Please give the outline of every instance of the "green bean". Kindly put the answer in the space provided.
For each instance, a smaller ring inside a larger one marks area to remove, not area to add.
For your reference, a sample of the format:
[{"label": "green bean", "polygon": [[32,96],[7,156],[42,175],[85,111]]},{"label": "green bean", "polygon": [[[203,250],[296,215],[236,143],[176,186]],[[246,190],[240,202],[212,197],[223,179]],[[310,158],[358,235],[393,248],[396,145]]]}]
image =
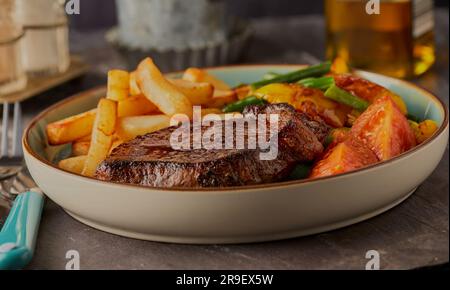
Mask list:
[{"label": "green bean", "polygon": [[417,123],[419,123],[423,120],[422,119],[413,115],[409,114],[407,114],[407,119],[408,119]]},{"label": "green bean", "polygon": [[312,88],[316,88],[322,90],[327,90],[330,86],[334,84],[334,78],[332,77],[322,77],[318,78],[308,78],[298,81],[298,85],[299,84],[305,87]]},{"label": "green bean", "polygon": [[294,180],[303,179],[307,178],[310,174],[312,167],[311,165],[307,164],[298,164],[293,170],[289,176],[289,179]]},{"label": "green bean", "polygon": [[335,101],[349,106],[355,109],[360,111],[364,111],[369,106],[369,102],[350,93],[340,88],[333,84],[325,91],[324,95],[329,98]]},{"label": "green bean", "polygon": [[264,100],[255,96],[250,96],[246,98],[227,105],[221,110],[225,113],[236,112],[242,112],[246,106],[251,105],[262,105],[266,103]]},{"label": "green bean", "polygon": [[327,148],[335,139],[335,138],[332,133],[331,131],[330,134],[328,134],[323,143],[324,148]]},{"label": "green bean", "polygon": [[326,62],[321,64],[309,67],[288,73],[279,75],[271,79],[262,80],[251,84],[252,89],[256,89],[265,85],[273,83],[291,83],[299,81],[299,80],[311,77],[316,77],[321,76],[329,72],[331,68],[331,62]]}]

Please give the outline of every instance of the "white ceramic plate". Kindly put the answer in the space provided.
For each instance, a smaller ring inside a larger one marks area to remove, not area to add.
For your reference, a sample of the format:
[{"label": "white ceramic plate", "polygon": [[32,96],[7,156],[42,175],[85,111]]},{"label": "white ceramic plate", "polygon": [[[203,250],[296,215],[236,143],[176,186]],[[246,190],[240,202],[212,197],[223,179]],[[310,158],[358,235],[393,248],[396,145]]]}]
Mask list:
[{"label": "white ceramic plate", "polygon": [[[403,96],[412,115],[434,119],[440,126],[438,132],[430,139],[411,150],[393,159],[350,173],[308,181],[293,181],[253,186],[202,189],[152,188],[104,182],[70,173],[57,168],[51,161],[70,150],[70,146],[48,147],[44,127],[48,123],[95,107],[98,99],[106,94],[104,88],[95,89],[66,99],[43,112],[34,119],[26,130],[23,140],[26,163],[33,177],[49,198],[61,206],[74,218],[95,228],[116,234],[139,239],[180,243],[238,243],[274,240],[312,234],[334,229],[355,223],[374,216],[393,207],[408,197],[431,173],[442,158],[448,139],[448,111],[440,100],[426,91],[410,83],[371,73],[358,72],[363,77],[380,84]],[[235,66],[209,69],[209,71],[232,85],[244,82],[251,82],[260,79],[264,73],[271,71],[280,73],[299,68],[299,66],[271,65],[256,66]]]}]

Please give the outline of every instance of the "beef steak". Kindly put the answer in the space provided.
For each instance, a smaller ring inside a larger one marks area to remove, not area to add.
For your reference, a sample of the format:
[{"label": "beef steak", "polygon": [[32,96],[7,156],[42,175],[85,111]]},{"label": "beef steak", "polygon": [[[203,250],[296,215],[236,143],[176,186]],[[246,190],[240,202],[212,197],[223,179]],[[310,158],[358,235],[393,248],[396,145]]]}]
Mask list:
[{"label": "beef steak", "polygon": [[[323,151],[322,142],[328,133],[329,127],[319,120],[313,120],[301,113],[296,112],[293,107],[286,104],[273,104],[264,106],[248,106],[243,113],[245,118],[254,118],[259,114],[266,114],[268,122],[268,114],[278,114],[278,140],[277,145],[278,153],[277,158],[270,160],[261,160],[260,154],[263,150],[259,146],[255,149],[249,149],[246,145],[245,149],[173,149],[170,143],[170,136],[177,128],[171,127],[138,137],[115,148],[109,157],[98,166],[95,177],[102,180],[156,187],[217,187],[247,185],[278,181],[287,177],[296,163],[303,161],[311,161]],[[240,133],[246,139],[250,129],[246,128],[245,132],[234,131],[235,139]],[[208,128],[202,126],[202,133]]]}]

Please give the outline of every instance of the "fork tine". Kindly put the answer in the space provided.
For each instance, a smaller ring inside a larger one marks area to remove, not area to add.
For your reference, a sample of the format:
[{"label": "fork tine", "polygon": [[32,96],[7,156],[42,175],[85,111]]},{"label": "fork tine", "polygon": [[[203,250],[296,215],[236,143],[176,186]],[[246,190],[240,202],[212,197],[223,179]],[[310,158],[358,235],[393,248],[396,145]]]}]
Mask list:
[{"label": "fork tine", "polygon": [[0,181],[0,183],[2,195],[7,196],[5,197],[10,198],[12,197],[11,194],[12,181],[11,179],[8,179]]},{"label": "fork tine", "polygon": [[31,177],[30,177],[25,173],[22,171],[17,174],[17,180],[28,189],[36,187],[36,184]]},{"label": "fork tine", "polygon": [[18,194],[23,192],[27,190],[27,188],[21,180],[17,178],[16,177],[12,184],[12,189],[14,189],[14,193]]},{"label": "fork tine", "polygon": [[12,201],[14,200],[14,196],[8,191],[3,188],[3,186],[0,186],[0,199],[6,200],[8,201]]},{"label": "fork tine", "polygon": [[21,121],[22,117],[21,116],[21,109],[20,102],[15,102],[14,105],[13,122],[12,143],[12,156],[16,157],[22,155],[21,148],[21,132],[22,134]]},{"label": "fork tine", "polygon": [[6,156],[8,156],[8,132],[9,112],[9,103],[4,101],[3,106],[2,125],[1,139],[0,148],[0,155],[1,157]]}]

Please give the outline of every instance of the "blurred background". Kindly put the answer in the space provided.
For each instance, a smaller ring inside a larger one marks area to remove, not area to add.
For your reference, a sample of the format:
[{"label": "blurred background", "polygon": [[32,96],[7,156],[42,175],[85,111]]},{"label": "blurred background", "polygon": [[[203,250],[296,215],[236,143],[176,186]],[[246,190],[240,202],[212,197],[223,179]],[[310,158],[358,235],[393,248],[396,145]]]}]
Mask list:
[{"label": "blurred background", "polygon": [[[133,70],[138,62],[146,56],[151,56],[163,72],[177,71],[192,66],[202,67],[241,63],[276,63],[313,64],[328,59],[341,59],[354,67],[412,80],[440,94],[441,98],[448,99],[448,41],[449,29],[448,0],[427,0],[381,1],[381,15],[366,15],[364,8],[367,1],[342,1],[334,0],[312,1],[268,0],[112,0],[80,0],[80,14],[62,15],[65,20],[48,36],[54,40],[54,53],[45,45],[51,42],[38,36],[36,30],[40,25],[24,25],[27,31],[25,37],[30,55],[36,52],[37,43],[42,43],[41,49],[49,56],[48,61],[58,59],[58,66],[46,71],[66,74],[64,80],[72,79],[82,74],[86,76],[49,92],[41,88],[42,95],[52,94],[63,97],[97,85],[105,84],[107,71],[113,68]],[[40,63],[43,58],[32,55],[27,60],[33,65],[45,65]],[[37,83],[32,72],[27,68],[28,84]],[[54,0],[37,0],[44,3],[65,2]],[[23,0],[0,0],[8,2],[29,3]],[[74,57],[82,62],[74,62]],[[30,37],[33,32],[37,38]]]},{"label": "blurred background", "polygon": [[[331,56],[336,58],[336,53],[327,52],[327,30],[325,12],[325,1],[253,0],[226,0],[210,2],[226,2],[222,7],[225,11],[223,17],[228,21],[240,20],[251,32],[237,39],[236,49],[231,48],[226,60],[213,62],[199,61],[196,66],[220,65],[226,63],[313,63]],[[105,72],[108,66],[114,65],[131,69],[144,56],[148,54],[148,49],[142,53],[131,53],[127,50],[117,48],[117,35],[110,35],[107,41],[102,34],[110,32],[111,28],[120,25],[120,13],[125,9],[117,9],[116,3],[121,1],[99,0],[89,1],[81,0],[81,14],[69,16],[71,34],[71,48],[73,52],[85,55],[89,62],[99,63],[94,68]],[[448,8],[449,2],[444,0],[435,0],[434,18],[435,24],[432,37],[426,45],[436,44],[435,57],[439,59],[438,63],[448,63]],[[184,61],[169,65],[165,65],[168,59],[172,60],[176,57],[172,55],[159,58],[152,55],[165,71],[177,70],[196,64],[185,60],[192,57],[183,55]],[[395,66],[393,69],[384,71],[375,68],[372,70],[399,77],[414,77],[413,69],[406,69],[412,72],[405,72]],[[399,55],[409,55],[400,51],[380,64],[393,63],[391,59],[399,59]],[[361,69],[371,70],[371,65],[358,64]],[[346,19],[346,13],[344,9],[338,16]],[[110,50],[106,43],[115,45],[115,51]],[[394,38],[401,42],[408,42],[400,36]],[[105,58],[109,58],[109,63],[102,65]],[[95,48],[106,46],[101,52]],[[190,19],[191,15],[186,14],[184,20]],[[362,52],[367,53],[366,49],[362,47]],[[437,33],[436,29],[443,30]],[[165,36],[170,39],[170,34]],[[204,56],[200,54],[202,61]]]},{"label": "blurred background", "polygon": [[[324,5],[323,1],[264,0],[227,0],[229,14],[245,18],[279,17],[304,15],[313,14],[323,14],[324,10]],[[82,0],[83,13],[79,15],[73,15],[70,19],[73,29],[80,30],[89,30],[109,27],[117,23],[116,10],[115,2],[110,0],[92,0],[88,1]],[[436,7],[448,7],[450,1],[446,0],[435,0]]]}]

